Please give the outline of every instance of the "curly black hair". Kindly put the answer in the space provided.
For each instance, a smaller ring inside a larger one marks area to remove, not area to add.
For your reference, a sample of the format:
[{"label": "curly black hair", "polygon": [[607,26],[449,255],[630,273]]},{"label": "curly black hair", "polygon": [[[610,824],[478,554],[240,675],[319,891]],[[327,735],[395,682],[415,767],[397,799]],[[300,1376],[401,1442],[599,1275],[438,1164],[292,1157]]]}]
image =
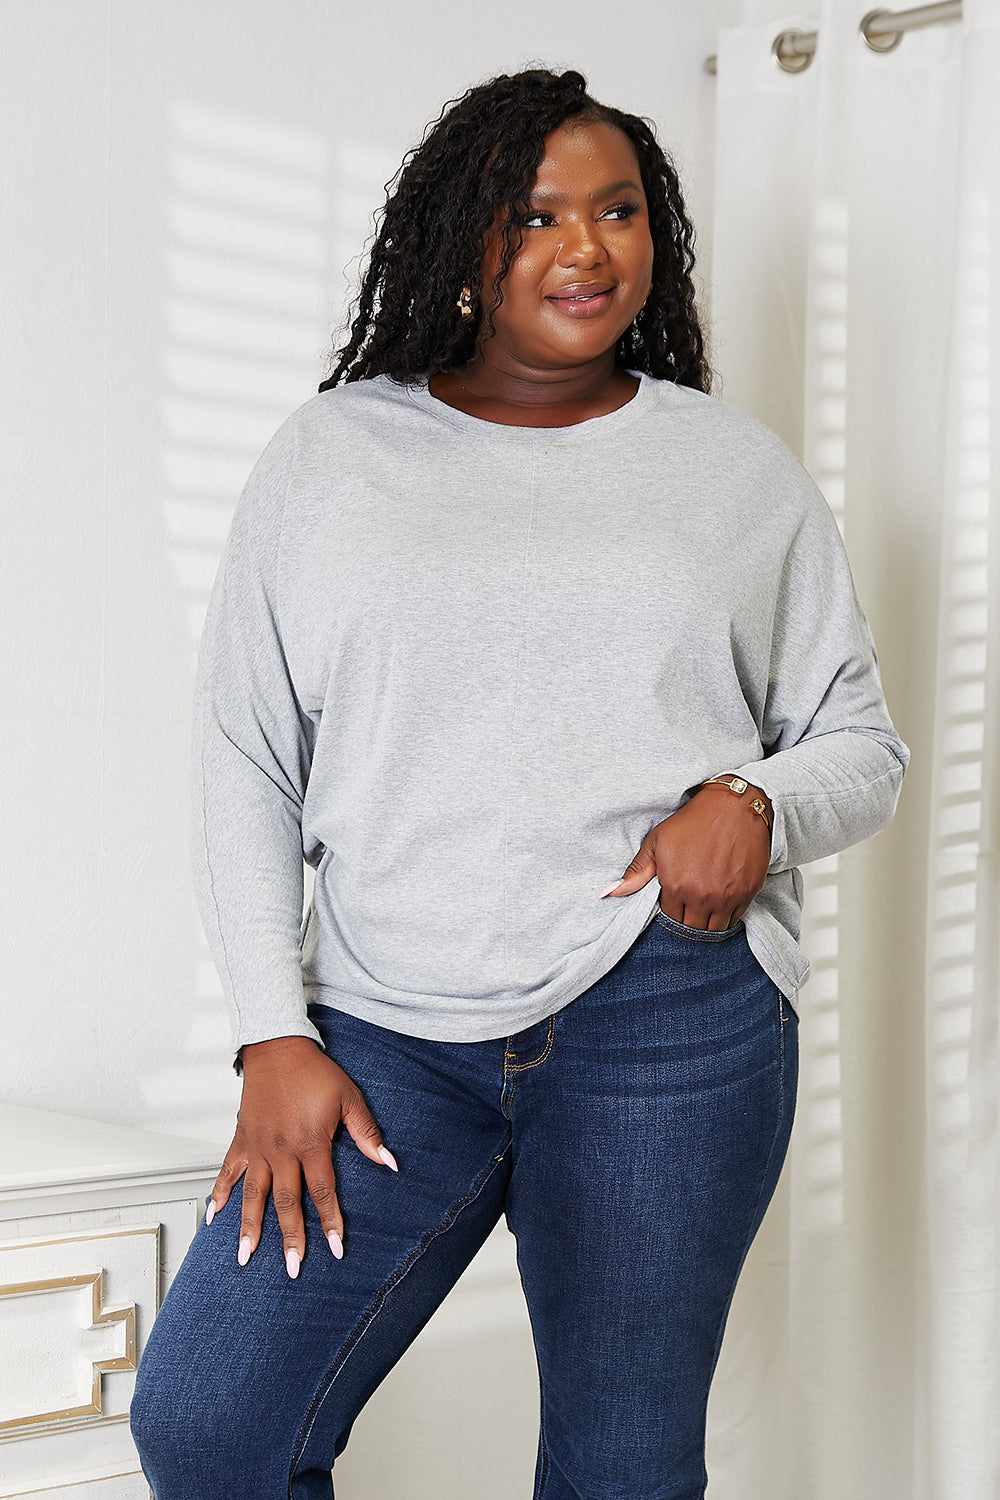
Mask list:
[{"label": "curly black hair", "polygon": [[[586,79],[578,72],[529,69],[475,86],[444,108],[390,182],[354,310],[349,340],[331,358],[332,372],[318,390],[383,374],[405,384],[467,365],[495,332],[492,316],[502,300],[502,282],[521,243],[519,228],[549,134],[567,121],[609,123],[627,135],[638,157],[654,249],[651,291],[642,310],[617,343],[617,364],[708,393],[713,375],[705,355],[692,281],[694,229],[685,212],[676,169],[657,142],[651,122],[598,103],[588,95]],[[483,297],[481,267],[485,235],[494,226],[497,209],[503,210],[501,260],[482,319],[461,319],[456,304],[462,286],[469,286],[474,305]]]}]

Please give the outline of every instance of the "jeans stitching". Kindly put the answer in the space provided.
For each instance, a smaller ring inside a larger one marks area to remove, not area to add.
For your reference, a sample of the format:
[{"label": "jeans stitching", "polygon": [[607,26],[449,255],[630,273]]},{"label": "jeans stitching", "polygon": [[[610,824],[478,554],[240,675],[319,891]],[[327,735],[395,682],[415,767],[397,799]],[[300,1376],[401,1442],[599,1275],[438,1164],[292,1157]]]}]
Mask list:
[{"label": "jeans stitching", "polygon": [[[510,1065],[510,1072],[515,1073],[539,1066],[547,1059],[552,1049],[554,1037],[555,1016],[549,1018],[549,1025],[546,1043],[542,1053],[533,1061],[519,1064],[515,1062]],[[517,1054],[507,1054],[515,1056]]]},{"label": "jeans stitching", "polygon": [[451,1228],[463,1209],[477,1198],[507,1151],[506,1141],[503,1150],[494,1154],[488,1167],[483,1170],[467,1192],[452,1203],[439,1224],[427,1231],[418,1243],[407,1254],[391,1275],[376,1292],[371,1302],[341,1346],[336,1358],[324,1374],[302,1422],[292,1451],[289,1469],[288,1494],[290,1500],[295,1469],[309,1441],[315,1421],[340,1372],[384,1305],[387,1296],[399,1283],[429,1246],[437,1237]]},{"label": "jeans stitching", "polygon": [[501,1089],[500,1106],[503,1115],[510,1121],[510,1106],[516,1081],[510,1065],[516,1058],[516,1054],[511,1049],[512,1037],[508,1037],[505,1046],[503,1070],[503,1080]]},{"label": "jeans stitching", "polygon": [[654,914],[655,920],[667,930],[692,941],[711,942],[718,942],[726,939],[734,935],[740,930],[740,922],[730,928],[709,933],[687,928],[686,924],[678,923],[673,918],[669,922],[663,919],[666,914],[658,912]]}]

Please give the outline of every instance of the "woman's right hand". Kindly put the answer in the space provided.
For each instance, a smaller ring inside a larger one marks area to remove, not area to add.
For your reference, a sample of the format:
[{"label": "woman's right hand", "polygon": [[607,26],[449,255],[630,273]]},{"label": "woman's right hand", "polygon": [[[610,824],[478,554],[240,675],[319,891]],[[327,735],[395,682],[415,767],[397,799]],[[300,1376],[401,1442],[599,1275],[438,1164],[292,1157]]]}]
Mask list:
[{"label": "woman's right hand", "polygon": [[267,1193],[272,1192],[282,1234],[288,1276],[296,1278],[306,1246],[302,1204],[303,1176],[334,1257],[342,1258],[344,1225],[337,1197],[330,1144],[341,1121],[361,1152],[374,1162],[399,1170],[358,1088],[351,1078],[308,1037],[291,1036],[243,1046],[243,1088],[236,1132],[212,1191],[206,1223],[225,1205],[236,1182],[244,1175],[242,1216],[238,1260],[244,1266],[259,1242]]}]

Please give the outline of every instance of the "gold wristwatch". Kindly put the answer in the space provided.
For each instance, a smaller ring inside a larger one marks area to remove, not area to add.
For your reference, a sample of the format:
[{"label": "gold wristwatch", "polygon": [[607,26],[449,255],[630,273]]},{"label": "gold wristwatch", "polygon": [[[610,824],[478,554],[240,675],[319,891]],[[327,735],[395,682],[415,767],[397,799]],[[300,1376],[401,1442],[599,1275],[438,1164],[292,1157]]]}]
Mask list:
[{"label": "gold wristwatch", "polygon": [[[749,782],[733,773],[728,773],[710,778],[701,785],[720,784],[727,785],[732,793],[742,796],[748,790]],[[772,824],[768,813],[767,804],[759,797],[755,797],[750,804],[751,811],[760,816],[763,820],[770,834]]]}]

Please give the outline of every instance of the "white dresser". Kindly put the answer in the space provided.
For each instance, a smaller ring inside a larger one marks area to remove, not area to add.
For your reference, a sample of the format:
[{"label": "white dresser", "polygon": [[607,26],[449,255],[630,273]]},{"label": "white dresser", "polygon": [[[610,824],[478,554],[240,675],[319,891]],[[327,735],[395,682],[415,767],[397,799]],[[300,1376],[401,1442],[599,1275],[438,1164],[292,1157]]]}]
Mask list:
[{"label": "white dresser", "polygon": [[31,1496],[35,1500],[150,1500],[126,1422],[137,1360],[165,1289],[178,1268],[199,1221],[226,1147],[50,1112],[0,1104],[0,1497]]}]

